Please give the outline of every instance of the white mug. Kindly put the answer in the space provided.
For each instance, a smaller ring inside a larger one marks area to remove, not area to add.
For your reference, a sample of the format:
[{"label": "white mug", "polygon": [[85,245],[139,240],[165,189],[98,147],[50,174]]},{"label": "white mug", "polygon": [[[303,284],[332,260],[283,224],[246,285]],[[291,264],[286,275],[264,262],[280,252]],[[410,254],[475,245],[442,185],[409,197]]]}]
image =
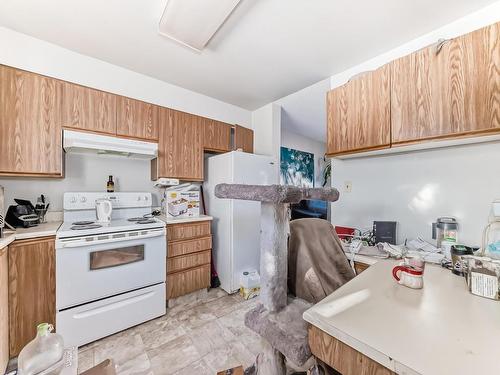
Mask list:
[{"label": "white mug", "polygon": [[415,268],[410,266],[404,265],[399,265],[394,267],[392,271],[393,277],[397,280],[399,284],[415,289],[419,289],[423,288],[423,269],[419,268]]}]

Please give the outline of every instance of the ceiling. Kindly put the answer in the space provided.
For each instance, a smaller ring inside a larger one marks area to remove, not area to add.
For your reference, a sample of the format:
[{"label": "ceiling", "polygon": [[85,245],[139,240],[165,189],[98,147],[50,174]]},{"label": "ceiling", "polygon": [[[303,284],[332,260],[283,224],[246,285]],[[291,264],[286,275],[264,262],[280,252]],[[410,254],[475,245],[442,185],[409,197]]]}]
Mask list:
[{"label": "ceiling", "polygon": [[0,5],[0,25],[125,68],[252,110],[303,88],[379,54],[475,10],[495,2],[494,0],[334,0],[243,0],[202,53],[197,53],[158,34],[158,24],[167,0],[87,0],[83,1],[51,0],[1,0]]}]

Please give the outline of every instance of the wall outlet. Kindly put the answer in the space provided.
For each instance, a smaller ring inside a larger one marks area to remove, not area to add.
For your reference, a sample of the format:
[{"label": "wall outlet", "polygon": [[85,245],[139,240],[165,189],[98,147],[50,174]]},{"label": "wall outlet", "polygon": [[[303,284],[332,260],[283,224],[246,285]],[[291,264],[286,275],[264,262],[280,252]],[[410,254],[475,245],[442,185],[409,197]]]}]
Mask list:
[{"label": "wall outlet", "polygon": [[345,181],[344,184],[344,192],[349,193],[353,192],[352,191],[352,182],[350,181]]}]

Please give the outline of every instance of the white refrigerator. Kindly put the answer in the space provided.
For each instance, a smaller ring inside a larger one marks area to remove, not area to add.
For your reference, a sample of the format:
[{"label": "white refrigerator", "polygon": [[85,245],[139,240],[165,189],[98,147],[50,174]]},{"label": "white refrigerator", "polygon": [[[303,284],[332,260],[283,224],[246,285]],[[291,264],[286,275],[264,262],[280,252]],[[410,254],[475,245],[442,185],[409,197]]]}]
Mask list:
[{"label": "white refrigerator", "polygon": [[213,250],[214,262],[221,284],[222,289],[229,293],[236,292],[240,287],[239,282],[241,273],[247,270],[259,270],[260,256],[260,202],[226,199],[220,199],[214,196],[214,187],[220,183],[249,184],[260,185],[277,184],[279,176],[277,162],[271,157],[234,151],[215,156],[207,157],[205,167],[206,178],[203,184],[207,214],[213,216]]}]

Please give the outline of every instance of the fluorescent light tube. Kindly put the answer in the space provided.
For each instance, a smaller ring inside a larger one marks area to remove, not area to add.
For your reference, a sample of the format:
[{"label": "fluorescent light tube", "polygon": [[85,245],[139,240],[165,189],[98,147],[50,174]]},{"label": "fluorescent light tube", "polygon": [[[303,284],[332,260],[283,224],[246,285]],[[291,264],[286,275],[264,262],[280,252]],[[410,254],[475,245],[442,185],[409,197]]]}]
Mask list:
[{"label": "fluorescent light tube", "polygon": [[159,24],[159,32],[160,34],[197,51],[200,53],[241,0],[168,0],[167,4]]}]

